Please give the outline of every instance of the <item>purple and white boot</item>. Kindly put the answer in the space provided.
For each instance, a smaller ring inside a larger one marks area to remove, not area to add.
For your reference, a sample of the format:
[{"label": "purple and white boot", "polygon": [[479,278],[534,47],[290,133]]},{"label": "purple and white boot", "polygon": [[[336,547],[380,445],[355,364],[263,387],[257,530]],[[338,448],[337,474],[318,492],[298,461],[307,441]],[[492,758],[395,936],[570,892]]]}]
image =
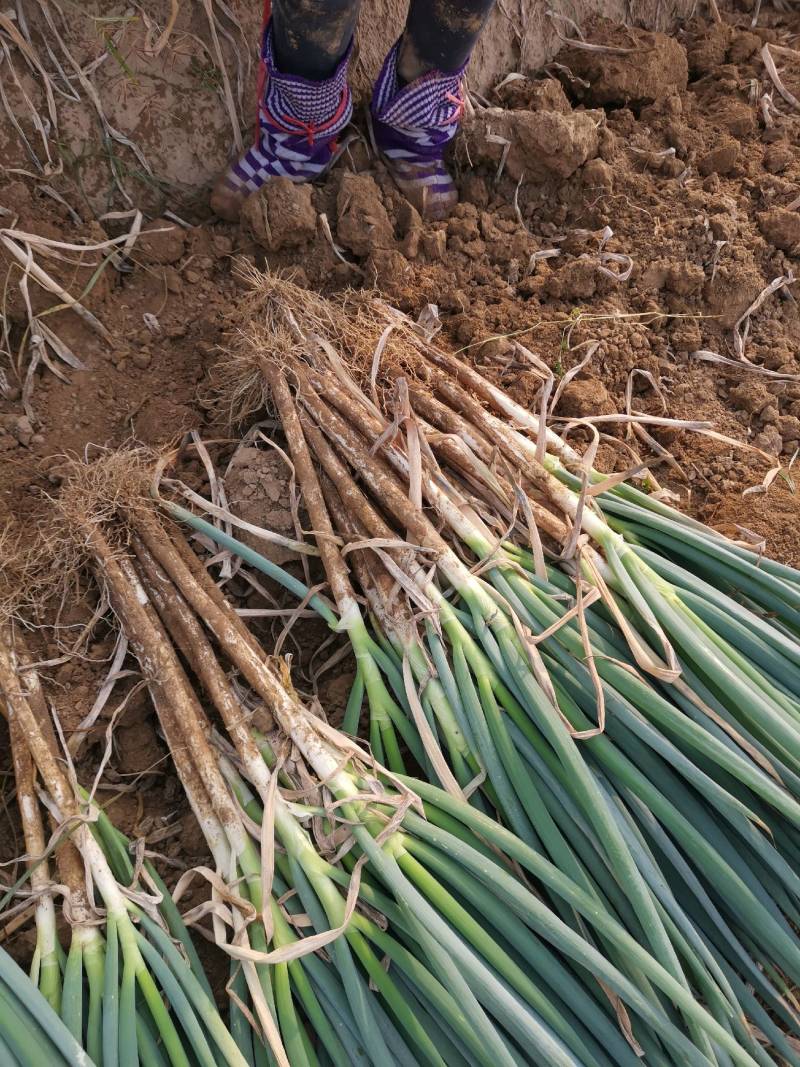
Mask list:
[{"label": "purple and white boot", "polygon": [[397,72],[402,37],[388,54],[374,87],[371,108],[371,122],[374,144],[386,162],[397,185],[410,202],[428,219],[446,219],[458,201],[458,191],[444,161],[444,151],[456,134],[464,109],[462,80],[466,64],[454,72],[431,71],[403,86]]},{"label": "purple and white boot", "polygon": [[276,66],[271,25],[265,29],[262,48],[262,68],[258,94],[259,104],[255,143],[228,170],[218,182],[211,199],[212,211],[231,221],[238,217],[242,202],[272,178],[282,176],[298,183],[309,182],[319,177],[337,158],[337,139],[350,121],[352,114],[352,98],[347,82],[347,69],[353,47],[352,42],[331,78],[321,81],[281,73]]}]

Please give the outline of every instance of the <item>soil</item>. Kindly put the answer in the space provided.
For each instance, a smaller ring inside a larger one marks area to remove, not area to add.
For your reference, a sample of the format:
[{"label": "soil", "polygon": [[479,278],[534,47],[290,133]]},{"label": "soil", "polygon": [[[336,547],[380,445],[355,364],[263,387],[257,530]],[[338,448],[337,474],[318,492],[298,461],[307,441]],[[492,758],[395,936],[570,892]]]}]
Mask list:
[{"label": "soil", "polygon": [[[0,224],[71,245],[99,244],[129,231],[135,206],[145,212],[145,231],[115,262],[102,251],[60,250],[54,259],[33,248],[35,259],[97,318],[95,327],[34,283],[20,287],[21,271],[0,243],[0,288],[7,327],[0,339],[0,510],[34,529],[58,492],[66,457],[136,441],[163,447],[196,429],[224,470],[229,501],[243,518],[295,535],[286,465],[276,452],[239,447],[219,408],[208,403],[241,286],[233,267],[237,256],[273,269],[294,268],[296,281],[329,293],[350,286],[373,287],[414,317],[429,303],[439,307],[443,341],[499,381],[522,403],[534,404],[541,381],[515,354],[511,338],[530,348],[561,378],[598,342],[593,357],[562,393],[555,416],[575,418],[631,412],[708,423],[741,446],[673,427],[646,429],[606,421],[602,458],[609,470],[630,465],[632,448],[649,460],[657,448],[668,455],[654,473],[686,508],[727,533],[764,538],[772,555],[800,567],[800,515],[791,466],[800,445],[800,150],[800,111],[785,100],[767,76],[760,50],[770,42],[796,51],[774,53],[786,92],[800,97],[800,12],[778,11],[766,0],[757,26],[750,28],[750,1],[728,4],[721,24],[692,18],[669,36],[596,18],[582,25],[584,40],[606,52],[565,45],[548,73],[526,67],[499,88],[475,96],[452,157],[462,200],[449,222],[425,223],[399,193],[361,134],[323,183],[309,188],[279,182],[249,203],[240,227],[211,218],[205,204],[210,180],[227,155],[232,134],[219,73],[199,4],[158,56],[153,51],[154,17],[129,20],[121,4],[103,21],[77,19],[62,29],[80,64],[97,55],[98,33],[107,44],[97,80],[107,121],[141,148],[154,179],[126,146],[100,137],[86,106],[59,99],[73,147],[48,173],[37,171],[17,131],[0,111]],[[192,864],[204,848],[171,771],[145,694],[133,693],[115,726],[104,786],[122,830],[147,839],[172,864]],[[115,634],[101,626],[82,658],[42,669],[47,689],[68,733],[88,713],[113,653]],[[326,631],[303,618],[286,639],[301,672],[301,685],[317,693],[334,721],[344,708],[353,674],[347,661],[317,679]],[[83,751],[78,773],[90,781],[106,744],[109,716],[135,682],[121,682]],[[230,587],[252,609],[291,603],[265,581],[269,597],[236,577]],[[32,374],[28,300],[31,312],[57,337]],[[0,831],[0,863],[21,851],[9,802]],[[41,141],[13,85],[8,96],[29,143],[42,155]],[[189,451],[181,472],[193,489],[208,492],[204,467]],[[244,49],[241,67],[230,61],[233,98],[252,75]],[[42,638],[42,660],[62,657],[64,641]],[[265,643],[275,642],[286,620],[261,621]],[[79,627],[92,607],[78,603],[61,623]],[[255,34],[256,19],[239,3],[243,40]],[[739,320],[774,280],[783,279],[744,324]],[[221,43],[227,57],[240,36],[230,23]],[[21,85],[36,88],[31,70],[18,63]],[[85,152],[73,149],[79,122],[85,123]],[[301,568],[279,548],[274,559]],[[109,148],[123,163],[110,171]]]}]

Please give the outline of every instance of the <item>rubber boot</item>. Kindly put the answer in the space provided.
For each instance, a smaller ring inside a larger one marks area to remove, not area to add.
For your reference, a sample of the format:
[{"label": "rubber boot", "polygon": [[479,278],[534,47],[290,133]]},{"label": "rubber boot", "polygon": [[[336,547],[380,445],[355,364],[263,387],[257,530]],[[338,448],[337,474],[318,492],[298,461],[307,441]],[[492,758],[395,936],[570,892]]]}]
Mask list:
[{"label": "rubber boot", "polygon": [[444,160],[445,150],[456,134],[464,109],[462,80],[466,64],[453,72],[430,71],[406,85],[401,84],[397,69],[402,37],[388,54],[374,87],[371,109],[371,127],[375,147],[384,159],[397,185],[410,202],[428,219],[447,218],[458,200],[458,192]]},{"label": "rubber boot", "polygon": [[244,199],[259,189],[272,178],[282,176],[299,183],[311,181],[323,174],[336,158],[338,139],[352,117],[352,98],[347,82],[347,70],[352,50],[352,42],[331,78],[320,82],[293,75],[282,74],[275,66],[271,23],[265,30],[262,48],[262,75],[259,93],[258,127],[255,142],[228,170],[217,183],[211,199],[211,208],[221,217],[231,220],[237,219]]}]

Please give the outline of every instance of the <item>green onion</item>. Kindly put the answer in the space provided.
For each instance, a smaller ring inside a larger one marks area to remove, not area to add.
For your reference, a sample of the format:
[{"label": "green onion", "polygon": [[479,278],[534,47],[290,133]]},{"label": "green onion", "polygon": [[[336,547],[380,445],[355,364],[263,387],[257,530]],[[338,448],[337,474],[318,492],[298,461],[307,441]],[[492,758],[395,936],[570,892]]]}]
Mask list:
[{"label": "green onion", "polygon": [[[42,894],[38,904],[54,899],[46,891],[43,837],[37,795],[31,788],[37,771],[48,793],[48,807],[66,832],[56,845],[55,854],[61,881],[69,890],[70,947],[63,958],[52,926],[45,926],[37,907],[37,949],[33,970],[41,993],[29,982],[35,996],[26,995],[13,972],[9,971],[6,1007],[22,996],[28,1013],[34,1013],[38,1022],[45,1017],[44,1004],[59,1025],[48,1023],[44,1034],[57,1041],[65,1059],[86,1064],[168,1064],[172,1067],[187,1067],[196,1062],[212,1067],[246,1067],[246,1061],[220,1017],[193,946],[164,885],[159,922],[153,920],[122,892],[122,885],[141,893],[142,887],[131,885],[133,871],[122,838],[84,792],[74,791],[56,759],[57,742],[35,671],[26,668],[20,640],[4,632],[0,641],[0,687],[10,724],[26,842],[36,850],[31,859],[31,881]],[[23,1063],[60,1063],[60,1058],[43,1053],[44,1040],[32,1021],[21,1011],[18,1030],[6,1035],[0,1021],[0,1035]],[[105,922],[98,925],[93,901],[86,897],[89,876],[96,887],[99,903],[105,910]],[[56,974],[44,973],[43,964],[56,960]],[[44,936],[54,939],[49,953],[42,951]],[[167,931],[178,935],[182,948],[176,947]]]}]

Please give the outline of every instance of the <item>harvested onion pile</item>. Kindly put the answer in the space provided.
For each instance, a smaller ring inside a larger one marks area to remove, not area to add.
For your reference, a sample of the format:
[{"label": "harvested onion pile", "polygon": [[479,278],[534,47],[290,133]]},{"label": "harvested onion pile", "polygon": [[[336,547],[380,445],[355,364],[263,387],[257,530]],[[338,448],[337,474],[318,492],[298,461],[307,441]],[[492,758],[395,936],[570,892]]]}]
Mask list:
[{"label": "harvested onion pile", "polygon": [[[229,1023],[202,1007],[209,992],[186,927],[170,897],[146,907],[128,892],[121,914],[113,893],[140,877],[119,834],[103,817],[87,830],[88,801],[47,762],[54,746],[35,708],[21,709],[26,741],[14,749],[17,776],[29,793],[34,764],[54,812],[75,820],[78,850],[96,888],[85,904],[132,934],[155,994],[123,954],[117,1033],[137,1033],[142,1063],[203,1063],[380,1065],[555,1064],[571,1067],[800,1064],[800,1023],[792,990],[800,983],[800,673],[800,575],[716,534],[616,476],[603,476],[556,432],[393,310],[361,294],[333,303],[270,275],[253,277],[247,328],[226,367],[225,396],[239,416],[269,406],[279,422],[315,543],[282,542],[322,561],[331,599],[232,536],[237,520],[216,500],[207,502],[136,453],[77,468],[60,501],[65,529],[104,589],[148,686],[178,777],[206,838],[214,867],[202,870],[211,898],[187,915],[230,957]],[[181,533],[175,521],[276,580],[350,642],[358,666],[341,730],[299,699],[285,665],[263,649]],[[49,878],[37,866],[37,984],[96,1062],[115,1062],[93,1036],[106,1011],[108,961],[114,925],[63,959],[54,934]],[[11,713],[16,714],[13,663],[0,680]],[[68,978],[89,1009],[62,1008]],[[42,853],[43,829],[26,826],[28,852]]]}]

